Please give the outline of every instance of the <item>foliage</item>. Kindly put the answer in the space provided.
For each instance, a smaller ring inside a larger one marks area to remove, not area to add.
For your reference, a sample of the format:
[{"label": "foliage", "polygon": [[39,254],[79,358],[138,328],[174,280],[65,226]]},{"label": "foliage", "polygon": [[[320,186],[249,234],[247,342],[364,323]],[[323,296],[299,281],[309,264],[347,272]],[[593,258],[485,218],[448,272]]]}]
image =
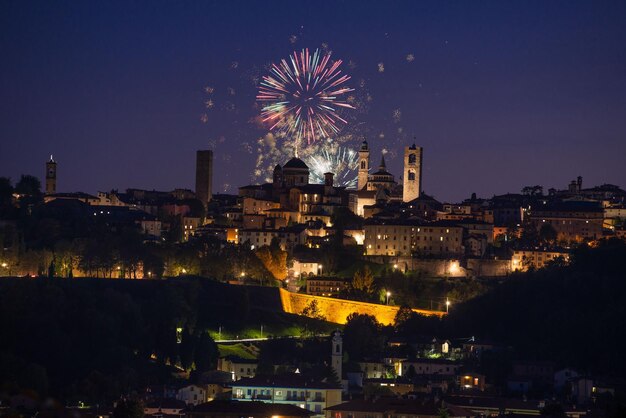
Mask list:
[{"label": "foliage", "polygon": [[140,400],[136,399],[120,399],[117,403],[113,412],[112,418],[144,418],[144,408],[143,404]]},{"label": "foliage", "polygon": [[266,269],[270,272],[274,279],[283,281],[287,276],[287,252],[271,246],[263,246],[256,251],[255,254]]},{"label": "foliage", "polygon": [[317,300],[313,299],[303,310],[301,314],[310,318],[321,320],[326,320],[318,306]]},{"label": "foliage", "polygon": [[381,333],[382,327],[375,317],[371,315],[353,313],[348,316],[344,329],[344,338],[343,338],[345,350],[349,354],[351,359],[357,361],[379,358],[382,353],[384,346],[384,338]]},{"label": "foliage", "polygon": [[374,284],[374,277],[369,267],[366,266],[361,269],[357,271],[354,275],[351,285],[354,291],[362,293],[366,295],[370,295],[374,293],[375,289]]},{"label": "foliage", "polygon": [[[456,305],[442,324],[450,335],[478,335],[510,345],[530,358],[554,360],[561,366],[573,367],[593,373],[613,373],[620,374],[626,372],[626,360],[621,352],[626,340],[621,330],[626,327],[626,308],[622,301],[626,295],[623,261],[626,257],[626,243],[618,239],[602,240],[595,248],[582,246],[573,252],[570,265],[558,268],[548,268],[512,276],[508,281],[485,294],[462,304]],[[597,355],[598,347],[602,347],[602,355]]]}]

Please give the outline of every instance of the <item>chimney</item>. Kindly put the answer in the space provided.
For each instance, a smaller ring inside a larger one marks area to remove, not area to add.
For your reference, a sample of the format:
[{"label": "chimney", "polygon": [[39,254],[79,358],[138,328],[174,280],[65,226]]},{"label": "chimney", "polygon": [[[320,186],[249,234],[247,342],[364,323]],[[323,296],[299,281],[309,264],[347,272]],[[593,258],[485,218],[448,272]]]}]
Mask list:
[{"label": "chimney", "polygon": [[325,186],[333,186],[334,178],[334,174],[330,172],[326,172],[328,173],[324,173],[324,180]]}]

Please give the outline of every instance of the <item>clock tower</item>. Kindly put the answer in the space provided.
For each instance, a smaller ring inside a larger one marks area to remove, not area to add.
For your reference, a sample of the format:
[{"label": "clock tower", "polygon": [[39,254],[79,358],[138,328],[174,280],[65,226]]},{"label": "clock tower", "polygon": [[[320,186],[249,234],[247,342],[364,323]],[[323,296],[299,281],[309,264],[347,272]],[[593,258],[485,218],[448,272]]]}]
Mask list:
[{"label": "clock tower", "polygon": [[57,168],[57,164],[54,160],[52,154],[49,161],[46,164],[46,175],[45,194],[52,194],[56,193]]}]

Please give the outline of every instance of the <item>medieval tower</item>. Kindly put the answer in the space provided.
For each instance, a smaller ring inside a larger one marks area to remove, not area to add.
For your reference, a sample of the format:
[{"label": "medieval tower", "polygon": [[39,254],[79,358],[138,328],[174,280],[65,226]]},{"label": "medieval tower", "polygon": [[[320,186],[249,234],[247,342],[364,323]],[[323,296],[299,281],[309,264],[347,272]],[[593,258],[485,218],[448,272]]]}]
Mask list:
[{"label": "medieval tower", "polygon": [[363,141],[362,145],[359,151],[359,166],[358,171],[357,190],[361,190],[365,188],[367,184],[368,180],[369,168],[369,157],[370,153],[367,141]]},{"label": "medieval tower", "polygon": [[50,159],[47,163],[46,161],[45,192],[47,194],[56,194],[57,169],[57,164],[54,160],[51,154]]},{"label": "medieval tower", "polygon": [[340,331],[334,331],[332,338],[332,344],[331,363],[332,367],[337,375],[339,381],[341,382],[342,378],[342,364],[343,360],[342,337]]},{"label": "medieval tower", "polygon": [[414,144],[409,147],[405,147],[404,152],[403,195],[403,202],[409,202],[419,197],[421,193],[422,169],[422,165],[423,151],[422,147],[418,147]]},{"label": "medieval tower", "polygon": [[201,201],[205,208],[205,210],[212,197],[213,152],[210,150],[198,150],[196,157],[196,177],[195,188],[196,198]]}]

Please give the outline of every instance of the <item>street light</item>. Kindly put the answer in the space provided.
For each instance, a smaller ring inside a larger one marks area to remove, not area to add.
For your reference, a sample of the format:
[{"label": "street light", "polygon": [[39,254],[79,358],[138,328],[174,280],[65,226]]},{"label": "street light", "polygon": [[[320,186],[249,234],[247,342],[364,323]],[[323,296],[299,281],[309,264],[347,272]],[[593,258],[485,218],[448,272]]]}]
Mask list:
[{"label": "street light", "polygon": [[389,298],[391,294],[391,293],[392,292],[388,291],[386,293],[386,303],[388,306],[389,302]]},{"label": "street light", "polygon": [[450,302],[448,298],[446,298],[446,313],[450,312],[449,311]]}]

